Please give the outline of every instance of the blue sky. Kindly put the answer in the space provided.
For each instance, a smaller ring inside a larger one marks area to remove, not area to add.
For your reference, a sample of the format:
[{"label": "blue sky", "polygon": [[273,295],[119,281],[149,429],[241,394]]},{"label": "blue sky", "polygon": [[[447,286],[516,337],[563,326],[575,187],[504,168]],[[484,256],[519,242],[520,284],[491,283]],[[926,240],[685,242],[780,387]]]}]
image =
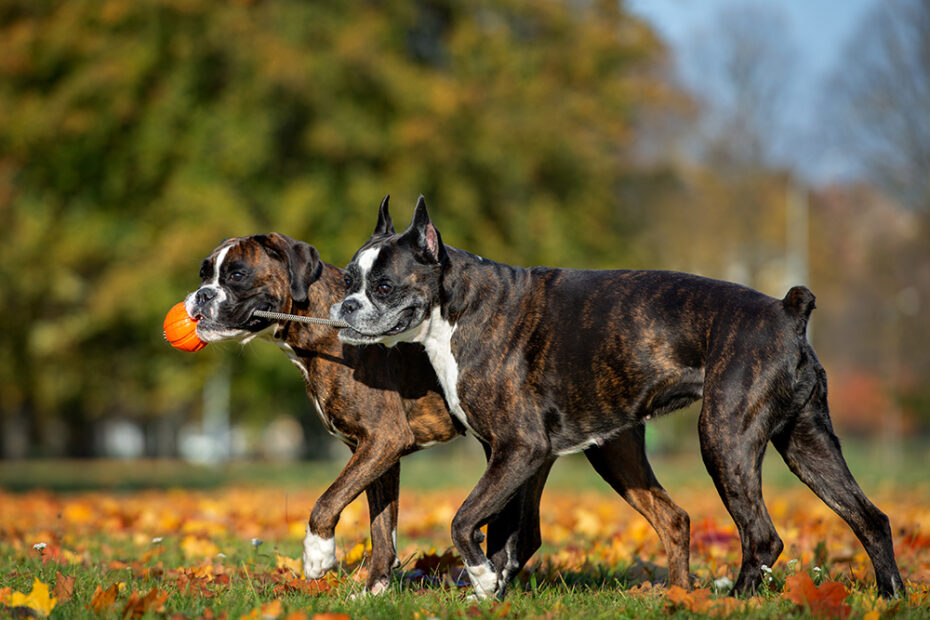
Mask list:
[{"label": "blue sky", "polygon": [[707,27],[722,7],[743,4],[768,4],[779,7],[788,19],[801,53],[808,62],[807,67],[812,79],[819,73],[830,70],[847,40],[854,32],[860,19],[879,0],[784,0],[764,2],[760,0],[628,0],[627,5],[632,11],[650,21],[669,43],[675,48],[680,48],[696,30]]},{"label": "blue sky", "polygon": [[817,124],[824,119],[817,117],[818,106],[824,101],[824,83],[837,64],[863,19],[881,0],[718,0],[626,0],[629,9],[652,24],[676,54],[688,49],[698,35],[712,30],[721,11],[728,7],[750,4],[770,6],[784,14],[791,43],[797,51],[798,61],[791,86],[792,100],[788,102],[793,119],[793,145],[787,150],[795,160],[789,163],[797,170],[802,169],[815,180],[824,181],[843,176],[847,168],[842,159],[842,152],[817,152]]}]

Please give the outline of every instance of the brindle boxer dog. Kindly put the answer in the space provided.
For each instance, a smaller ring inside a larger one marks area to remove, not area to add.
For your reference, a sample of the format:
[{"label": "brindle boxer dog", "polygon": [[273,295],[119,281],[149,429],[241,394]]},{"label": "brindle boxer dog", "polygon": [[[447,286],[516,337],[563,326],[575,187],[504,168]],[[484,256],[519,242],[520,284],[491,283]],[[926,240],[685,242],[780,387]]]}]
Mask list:
[{"label": "brindle boxer dog", "polygon": [[[253,316],[255,309],[322,317],[344,294],[343,271],[320,260],[315,247],[275,233],[226,240],[203,261],[201,269],[202,286],[186,299],[188,314],[198,319],[197,334],[203,341],[237,340],[246,342],[258,336],[269,338],[280,346],[304,375],[307,392],[327,430],[348,445],[353,453],[344,470],[318,500],[310,515],[304,545],[304,568],[306,576],[316,579],[335,564],[334,530],[342,510],[365,489],[370,506],[372,549],[366,591],[377,593],[384,591],[396,561],[396,533],[400,456],[452,439],[463,429],[449,414],[434,372],[421,346],[410,344],[394,348],[349,346],[340,342],[335,329],[301,323],[271,321]],[[645,456],[643,428],[640,424],[611,439],[622,459],[616,463],[604,463],[600,474],[655,527],[669,555],[670,583],[688,586],[689,516],[670,499],[656,480]],[[539,546],[539,500],[549,467],[542,467],[526,480],[488,528],[488,550],[499,572],[510,581]],[[379,222],[377,235],[394,231],[390,219]]]},{"label": "brindle boxer dog", "polygon": [[[792,471],[851,526],[871,558],[881,596],[898,595],[904,587],[895,561],[888,518],[867,499],[846,466],[828,414],[826,375],[804,333],[815,298],[806,287],[793,287],[781,301],[739,285],[686,274],[660,271],[581,271],[540,267],[528,269],[499,264],[443,244],[420,196],[410,228],[402,234],[375,234],[357,253],[346,270],[346,299],[333,307],[330,316],[350,323],[339,338],[351,344],[422,342],[441,383],[453,416],[490,447],[487,469],[454,518],[451,533],[479,597],[502,595],[506,575],[481,552],[478,529],[501,511],[520,486],[560,455],[583,450],[599,470],[623,471],[625,454],[614,442],[624,430],[642,428],[643,421],[704,398],[698,426],[703,459],[740,534],[743,562],[732,592],[743,595],[758,589],[763,565],[773,566],[783,547],[762,500],[760,468],[767,442],[772,441]],[[388,218],[384,202],[378,218]]]}]

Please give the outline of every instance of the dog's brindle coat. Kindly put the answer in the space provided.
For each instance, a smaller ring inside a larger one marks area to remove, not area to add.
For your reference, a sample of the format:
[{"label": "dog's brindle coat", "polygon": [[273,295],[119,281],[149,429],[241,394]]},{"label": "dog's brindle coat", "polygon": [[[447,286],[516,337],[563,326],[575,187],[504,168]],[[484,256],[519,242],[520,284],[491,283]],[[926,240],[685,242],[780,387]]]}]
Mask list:
[{"label": "dog's brindle coat", "polygon": [[[339,332],[344,341],[355,343],[422,341],[444,389],[451,411],[491,448],[487,469],[452,521],[452,536],[480,597],[501,593],[500,574],[481,552],[477,529],[494,517],[525,480],[563,454],[583,450],[599,468],[620,472],[626,455],[610,441],[627,428],[641,428],[643,421],[703,398],[698,427],[703,460],[740,533],[743,562],[733,590],[737,595],[754,591],[761,582],[761,566],[774,564],[783,547],[762,500],[760,467],[767,443],[771,440],[792,471],[851,526],[872,560],[880,594],[889,597],[904,589],[894,558],[889,521],[865,496],[846,466],[828,414],[826,375],[804,333],[815,298],[804,286],[793,287],[782,301],[743,286],[680,273],[657,271],[580,271],[539,267],[528,269],[499,264],[443,244],[420,197],[411,226],[402,234],[373,236],[347,267],[347,297],[330,312],[352,326]],[[387,216],[384,202],[378,218]]]},{"label": "dog's brindle coat", "polygon": [[[247,341],[259,335],[272,338],[288,355],[304,376],[307,392],[328,431],[346,443],[353,452],[347,466],[318,500],[309,518],[304,557],[306,576],[318,577],[335,563],[334,529],[344,507],[365,490],[370,504],[372,549],[366,591],[383,592],[396,561],[395,536],[399,487],[399,457],[458,436],[463,429],[449,414],[434,373],[421,346],[409,344],[395,349],[349,346],[340,342],[333,328],[293,322],[272,322],[252,315],[258,309],[321,317],[343,296],[343,271],[321,261],[314,247],[275,233],[226,240],[203,261],[201,269],[202,287],[187,297],[188,314],[198,318],[197,333],[203,341],[234,340]],[[655,527],[669,555],[670,583],[688,586],[689,519],[657,483],[645,455],[643,426],[634,427],[612,439],[624,461],[596,464],[604,478]],[[544,467],[531,476],[488,529],[488,549],[497,573],[511,579],[540,545],[538,505],[549,467]],[[379,224],[379,233],[394,232],[389,220]]]}]

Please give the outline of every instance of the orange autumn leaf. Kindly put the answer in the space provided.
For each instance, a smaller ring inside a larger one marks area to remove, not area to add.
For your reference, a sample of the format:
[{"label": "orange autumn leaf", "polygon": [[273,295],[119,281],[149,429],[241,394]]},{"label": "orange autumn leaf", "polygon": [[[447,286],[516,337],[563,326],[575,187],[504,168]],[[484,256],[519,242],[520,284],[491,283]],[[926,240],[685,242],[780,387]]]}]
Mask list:
[{"label": "orange autumn leaf", "polygon": [[56,583],[54,591],[55,596],[61,604],[70,601],[73,595],[76,578],[75,576],[66,576],[59,573],[56,577]]},{"label": "orange autumn leaf", "polygon": [[325,578],[310,580],[295,576],[284,583],[275,586],[274,593],[278,595],[297,592],[313,596],[325,593],[332,589],[333,586],[331,581]]},{"label": "orange autumn leaf", "polygon": [[48,616],[57,603],[57,599],[50,596],[48,585],[35,578],[31,592],[27,595],[17,591],[13,591],[10,596],[10,607],[25,607],[35,611],[37,615],[44,617]]},{"label": "orange autumn leaf", "polygon": [[252,610],[251,612],[240,617],[240,620],[277,620],[283,612],[283,603],[279,598],[262,605],[259,609]]},{"label": "orange autumn leaf", "polygon": [[320,613],[316,613],[312,616],[311,620],[351,620],[351,615],[343,613],[322,612]]},{"label": "orange autumn leaf", "polygon": [[0,589],[0,605],[10,605],[10,599],[12,592],[11,587],[4,587]]},{"label": "orange autumn leaf", "polygon": [[181,548],[187,558],[211,558],[215,556],[219,553],[219,548],[211,540],[192,535],[186,535],[181,542]]},{"label": "orange autumn leaf", "polygon": [[799,573],[790,577],[786,581],[786,591],[782,596],[799,606],[808,608],[813,616],[820,618],[825,618],[845,620],[851,614],[851,607],[844,602],[849,593],[844,585],[838,582],[826,582],[817,587],[807,573]]},{"label": "orange autumn leaf", "polygon": [[681,607],[695,613],[706,613],[709,607],[710,590],[705,588],[697,589],[690,592],[679,586],[673,586],[668,589],[666,597],[674,606]]},{"label": "orange autumn leaf", "polygon": [[119,587],[116,582],[104,590],[98,585],[92,598],[89,608],[93,611],[98,614],[102,613],[115,603],[118,595]]},{"label": "orange autumn leaf", "polygon": [[362,560],[366,552],[371,550],[370,541],[366,546],[365,542],[359,542],[352,547],[346,554],[343,560],[345,564],[356,564]]},{"label": "orange autumn leaf", "polygon": [[167,592],[161,591],[156,587],[151,590],[144,596],[133,590],[128,601],[124,607],[121,616],[123,619],[130,618],[139,618],[149,611],[160,612],[164,610],[164,604],[169,596]]},{"label": "orange autumn leaf", "polygon": [[713,598],[709,589],[705,588],[696,589],[690,592],[679,586],[671,586],[665,595],[672,605],[672,609],[679,608],[687,610],[697,614],[701,614],[716,617],[726,617],[744,609],[744,603],[731,597]]},{"label": "orange autumn leaf", "polygon": [[303,576],[303,566],[301,560],[292,558],[278,554],[276,554],[276,568],[289,570],[297,576]]}]

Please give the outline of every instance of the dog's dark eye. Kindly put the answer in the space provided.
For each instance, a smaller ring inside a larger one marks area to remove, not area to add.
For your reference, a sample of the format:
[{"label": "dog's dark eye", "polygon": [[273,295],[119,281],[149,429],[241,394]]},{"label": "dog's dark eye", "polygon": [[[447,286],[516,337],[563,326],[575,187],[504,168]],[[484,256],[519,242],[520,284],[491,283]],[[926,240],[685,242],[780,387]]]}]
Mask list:
[{"label": "dog's dark eye", "polygon": [[353,281],[351,277],[345,275],[344,280],[346,290],[349,290],[352,286]]},{"label": "dog's dark eye", "polygon": [[378,285],[377,289],[378,293],[382,295],[386,295],[390,294],[394,287],[388,282],[383,282]]},{"label": "dog's dark eye", "polygon": [[246,276],[245,272],[239,271],[232,271],[227,277],[230,282],[241,282]]}]

